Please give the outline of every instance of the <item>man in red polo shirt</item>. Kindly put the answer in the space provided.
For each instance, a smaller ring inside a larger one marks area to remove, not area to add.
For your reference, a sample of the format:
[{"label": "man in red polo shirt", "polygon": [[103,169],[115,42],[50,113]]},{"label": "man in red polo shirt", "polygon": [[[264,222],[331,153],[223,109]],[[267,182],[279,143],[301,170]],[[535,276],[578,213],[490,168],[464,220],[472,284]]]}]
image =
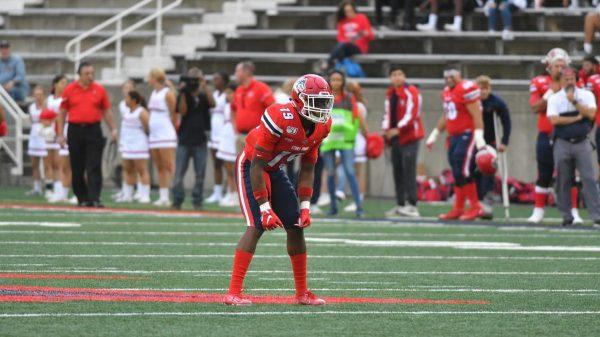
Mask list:
[{"label": "man in red polo shirt", "polygon": [[247,134],[253,129],[260,124],[260,119],[267,107],[275,103],[273,93],[268,85],[254,79],[254,64],[248,60],[240,63],[236,66],[235,73],[235,78],[238,85],[234,97],[234,101],[232,107],[235,112],[235,127],[237,132],[243,135]]},{"label": "man in red polo shirt", "polygon": [[114,123],[107,93],[103,86],[94,81],[94,68],[90,63],[82,62],[79,67],[78,72],[79,78],[67,86],[62,95],[61,111],[58,120],[58,138],[62,146],[66,141],[63,132],[63,127],[66,115],[69,124],[67,137],[70,154],[70,161],[72,168],[72,184],[73,190],[78,199],[79,206],[96,207],[103,207],[99,200],[102,186],[102,175],[101,168],[102,154],[105,142],[101,129],[100,122],[104,119],[110,130],[112,140],[117,140],[117,130]]}]

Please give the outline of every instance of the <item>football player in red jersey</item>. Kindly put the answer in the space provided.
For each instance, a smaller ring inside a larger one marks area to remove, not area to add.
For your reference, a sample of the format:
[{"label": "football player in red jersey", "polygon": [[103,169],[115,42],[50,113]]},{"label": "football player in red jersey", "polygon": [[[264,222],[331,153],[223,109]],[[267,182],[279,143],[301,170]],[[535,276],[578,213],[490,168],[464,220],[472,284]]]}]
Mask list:
[{"label": "football player in red jersey", "polygon": [[[312,294],[307,287],[307,261],[306,248],[303,230],[311,224],[310,207],[314,174],[314,167],[318,154],[318,149],[323,139],[327,137],[331,128],[330,116],[334,100],[331,89],[327,81],[318,75],[309,74],[301,77],[294,83],[289,103],[272,105],[266,109],[259,125],[248,134],[244,150],[239,154],[236,165],[236,176],[241,207],[248,226],[246,231],[238,243],[234,258],[232,274],[228,293],[223,302],[229,305],[248,305],[252,302],[242,296],[243,282],[258,242],[264,231],[270,231],[282,227],[287,231],[287,250],[291,260],[296,290],[296,300],[298,304],[309,305],[322,305],[326,302]],[[284,170],[286,163],[298,157],[302,157],[298,181],[297,194]]]},{"label": "football player in red jersey", "polygon": [[[587,78],[586,85],[585,83],[585,88],[593,93],[596,98],[597,105],[600,104],[600,74],[594,74]],[[597,159],[600,164],[600,107],[599,107],[596,114],[596,126],[595,139],[596,143]],[[599,179],[600,182],[600,176]]]},{"label": "football player in red jersey", "polygon": [[[475,149],[480,150],[486,146],[483,129],[482,110],[479,87],[472,81],[463,80],[460,72],[456,69],[449,69],[444,71],[444,77],[446,84],[442,95],[444,110],[444,115],[440,117],[437,126],[431,133],[426,142],[428,148],[432,147],[440,133],[447,129],[449,136],[448,158],[455,181],[454,191],[455,195],[455,201],[451,211],[440,216],[440,220],[475,220],[485,214],[478,198],[476,185],[472,174],[475,168]],[[470,209],[464,212],[465,200],[469,201]]]},{"label": "football player in red jersey", "polygon": [[[560,75],[563,69],[571,63],[570,58],[566,51],[560,48],[554,48],[548,52],[542,61],[546,66],[546,74],[538,76],[532,79],[530,87],[530,106],[532,111],[538,115],[537,127],[538,129],[538,135],[536,143],[536,157],[538,173],[535,190],[535,204],[533,212],[528,221],[532,223],[539,223],[543,220],[545,211],[544,211],[551,188],[554,171],[554,161],[552,143],[552,139],[553,127],[546,115],[547,100],[553,93],[557,92],[561,89],[560,80]],[[572,192],[574,202],[572,211],[574,219],[574,223],[582,223],[583,221],[579,215],[576,207],[577,203],[577,190],[575,186]]]}]

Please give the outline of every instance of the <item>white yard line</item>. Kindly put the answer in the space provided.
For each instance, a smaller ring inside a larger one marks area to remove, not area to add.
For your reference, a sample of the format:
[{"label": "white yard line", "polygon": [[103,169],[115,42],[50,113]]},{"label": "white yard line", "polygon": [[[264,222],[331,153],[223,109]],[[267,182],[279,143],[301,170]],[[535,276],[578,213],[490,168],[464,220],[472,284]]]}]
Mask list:
[{"label": "white yard line", "polygon": [[[599,276],[600,272],[568,272],[550,271],[544,272],[522,271],[517,272],[501,271],[333,271],[313,270],[308,273],[312,275],[471,275],[494,276],[541,276],[545,275],[562,276]],[[230,275],[231,270],[140,270],[100,269],[61,269],[50,268],[46,269],[32,269],[6,270],[0,271],[6,273],[102,273],[125,274],[194,274],[194,276],[215,275],[219,274]],[[256,274],[291,274],[291,270],[251,270],[247,273]]]},{"label": "white yard line", "polygon": [[[373,260],[513,260],[536,261],[599,261],[600,257],[592,257],[532,256],[452,256],[430,255],[320,255],[310,254],[308,259],[332,259]],[[83,259],[92,258],[126,258],[143,259],[166,258],[181,258],[202,259],[225,258],[231,259],[233,254],[0,254],[0,258],[68,258]],[[269,255],[255,254],[253,257],[263,259],[289,259],[289,255]]]},{"label": "white yard line", "polygon": [[329,310],[327,311],[254,311],[232,312],[221,312],[217,311],[209,312],[116,312],[76,313],[8,313],[0,314],[0,318],[32,318],[49,317],[53,318],[66,317],[140,317],[163,316],[284,316],[290,315],[292,316],[303,315],[312,316],[331,315],[335,316],[344,315],[414,315],[512,315],[516,316],[525,315],[549,315],[553,316],[566,315],[600,315],[600,311],[345,311]]},{"label": "white yard line", "polygon": [[[575,233],[571,234],[565,234],[557,232],[556,234],[525,234],[503,233],[499,234],[495,233],[398,233],[372,232],[331,232],[329,233],[307,233],[306,237],[410,237],[438,237],[477,238],[484,238],[488,237],[495,238],[573,238],[600,239],[600,231],[599,235]],[[0,230],[0,234],[16,234],[39,235],[79,235],[83,236],[98,235],[120,235],[143,236],[229,236],[237,237],[240,236],[240,232],[234,231],[226,232],[204,231],[152,231],[148,232],[144,231],[80,231],[58,230],[54,231],[42,230],[38,231],[34,230]],[[286,236],[286,233],[275,233],[276,236]]]},{"label": "white yard line", "polygon": [[45,227],[68,228],[72,228],[81,227],[81,224],[78,223],[64,222],[30,221],[0,221],[0,226],[34,226]]}]

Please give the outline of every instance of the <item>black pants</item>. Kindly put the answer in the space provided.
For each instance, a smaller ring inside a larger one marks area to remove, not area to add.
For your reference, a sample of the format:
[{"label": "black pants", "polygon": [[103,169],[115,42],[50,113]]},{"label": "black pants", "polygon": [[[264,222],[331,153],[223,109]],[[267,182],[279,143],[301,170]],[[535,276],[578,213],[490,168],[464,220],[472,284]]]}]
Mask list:
[{"label": "black pants", "polygon": [[[391,9],[389,20],[390,24],[395,25],[397,19],[398,11],[400,4],[401,0],[375,0],[375,16],[377,25],[383,25],[383,20],[382,7],[385,5],[389,5]],[[412,26],[414,23],[414,0],[403,0],[404,6],[404,22],[403,26],[407,28]]]},{"label": "black pants", "polygon": [[335,65],[335,61],[339,62],[346,58],[350,57],[357,54],[361,54],[361,51],[357,45],[348,41],[347,43],[338,43],[334,48],[330,54],[329,58],[328,63],[329,68],[333,68]]},{"label": "black pants", "polygon": [[419,144],[419,141],[417,141],[403,145],[399,144],[396,137],[391,139],[392,145],[392,164],[397,206],[404,206],[407,200],[410,205],[416,206],[417,202],[417,160]]},{"label": "black pants", "polygon": [[101,166],[103,149],[105,144],[105,140],[99,123],[91,124],[74,124],[70,123],[68,129],[68,143],[70,155],[70,161],[72,169],[72,185],[73,191],[77,198],[79,203],[94,202],[99,202],[102,186],[102,173]]}]

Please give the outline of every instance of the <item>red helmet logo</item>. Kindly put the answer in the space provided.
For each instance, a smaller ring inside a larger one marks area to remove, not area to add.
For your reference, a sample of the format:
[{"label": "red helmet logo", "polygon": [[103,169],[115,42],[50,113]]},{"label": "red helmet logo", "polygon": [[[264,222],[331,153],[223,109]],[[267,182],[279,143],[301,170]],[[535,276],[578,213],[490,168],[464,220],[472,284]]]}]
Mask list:
[{"label": "red helmet logo", "polygon": [[498,168],[497,159],[497,154],[495,149],[489,146],[487,146],[482,149],[476,154],[476,163],[479,170],[483,175],[494,176],[496,173]]},{"label": "red helmet logo", "polygon": [[334,97],[327,81],[319,75],[311,74],[301,76],[294,84],[291,93],[291,99],[301,116],[308,119],[313,122],[325,123],[329,120],[334,101]]},{"label": "red helmet logo", "polygon": [[367,142],[366,151],[367,157],[373,159],[380,157],[383,152],[384,148],[384,141],[383,137],[379,134],[373,132],[368,134],[366,138],[366,144]]}]

